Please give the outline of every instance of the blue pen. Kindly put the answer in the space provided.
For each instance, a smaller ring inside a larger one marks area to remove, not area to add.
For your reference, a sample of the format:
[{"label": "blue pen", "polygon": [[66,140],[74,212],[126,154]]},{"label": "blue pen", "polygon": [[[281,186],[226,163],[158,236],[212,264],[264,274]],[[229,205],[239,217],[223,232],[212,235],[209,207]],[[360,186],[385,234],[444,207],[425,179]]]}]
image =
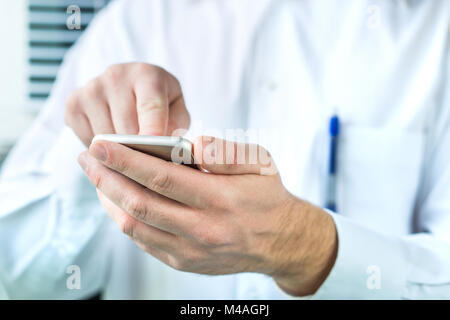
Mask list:
[{"label": "blue pen", "polygon": [[338,145],[340,130],[340,123],[338,115],[333,115],[330,120],[329,128],[330,140],[329,167],[328,168],[327,190],[326,197],[326,209],[337,212],[336,196],[337,172],[337,161]]}]

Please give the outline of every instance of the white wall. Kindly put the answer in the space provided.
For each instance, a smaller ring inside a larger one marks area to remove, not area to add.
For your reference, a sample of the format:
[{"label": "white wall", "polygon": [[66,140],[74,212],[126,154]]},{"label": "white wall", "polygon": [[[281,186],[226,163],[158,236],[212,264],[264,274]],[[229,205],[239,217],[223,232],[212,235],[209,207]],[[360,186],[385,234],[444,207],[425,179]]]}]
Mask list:
[{"label": "white wall", "polygon": [[23,131],[28,127],[32,118],[31,114],[25,110],[24,106],[26,99],[26,82],[27,54],[26,50],[27,38],[27,0],[0,0],[0,38],[2,42],[0,49],[0,145],[11,143],[18,138]]}]

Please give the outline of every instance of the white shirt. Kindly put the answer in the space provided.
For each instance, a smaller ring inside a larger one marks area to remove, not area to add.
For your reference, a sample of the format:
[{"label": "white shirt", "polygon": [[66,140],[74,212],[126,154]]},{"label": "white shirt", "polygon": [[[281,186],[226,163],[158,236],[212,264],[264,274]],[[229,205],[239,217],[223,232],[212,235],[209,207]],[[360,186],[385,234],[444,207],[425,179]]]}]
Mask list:
[{"label": "white shirt", "polygon": [[[327,136],[328,117],[335,111],[339,113],[343,126],[338,162],[338,214],[332,213],[338,231],[339,245],[337,260],[330,274],[313,298],[450,298],[450,122],[449,51],[450,1],[409,1],[253,0],[152,0],[121,0],[113,3],[97,17],[89,29],[67,56],[51,96],[38,119],[13,150],[0,175],[0,296],[12,298],[84,298],[101,291],[106,298],[169,299],[288,299],[269,277],[256,274],[207,276],[175,271],[138,249],[109,219],[99,203],[94,189],[77,164],[77,157],[85,148],[63,121],[64,103],[68,94],[102,72],[110,64],[137,61],[160,65],[180,79],[193,122],[191,136],[203,133],[225,136],[228,128],[254,129],[261,134],[255,141],[266,146],[274,157],[286,188],[297,196],[322,207],[324,199],[328,145]],[[81,272],[81,290],[67,289],[68,266],[77,265]]]}]

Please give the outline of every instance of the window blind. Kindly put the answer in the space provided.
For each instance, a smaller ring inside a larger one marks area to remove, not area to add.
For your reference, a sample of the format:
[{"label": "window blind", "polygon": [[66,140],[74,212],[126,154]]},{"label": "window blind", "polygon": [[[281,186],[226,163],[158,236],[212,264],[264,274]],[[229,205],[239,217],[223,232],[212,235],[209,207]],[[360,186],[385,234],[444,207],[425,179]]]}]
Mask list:
[{"label": "window blind", "polygon": [[28,0],[28,29],[29,35],[28,40],[29,58],[28,63],[29,67],[28,78],[28,104],[32,110],[38,111],[40,107],[48,97],[64,55],[86,28],[97,12],[106,5],[109,0]]}]

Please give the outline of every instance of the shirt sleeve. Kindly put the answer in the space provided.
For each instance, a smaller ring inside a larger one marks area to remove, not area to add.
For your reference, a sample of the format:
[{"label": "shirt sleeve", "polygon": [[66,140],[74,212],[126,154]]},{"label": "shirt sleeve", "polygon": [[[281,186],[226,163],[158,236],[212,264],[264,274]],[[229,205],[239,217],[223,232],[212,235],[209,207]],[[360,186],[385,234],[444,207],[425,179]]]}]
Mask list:
[{"label": "shirt sleeve", "polygon": [[[427,140],[427,150],[424,159],[425,167],[420,191],[417,198],[414,233],[400,237],[390,236],[364,227],[340,215],[331,213],[338,231],[339,245],[337,259],[328,277],[313,297],[315,299],[346,299],[350,298],[365,299],[450,299],[450,103],[450,90],[449,79],[444,78],[438,107],[433,119],[433,125]],[[448,57],[443,71],[447,78],[450,73]]]},{"label": "shirt sleeve", "polygon": [[70,299],[85,298],[98,293],[104,284],[110,251],[110,242],[106,240],[110,233],[110,223],[97,198],[95,189],[84,175],[77,162],[78,155],[86,149],[72,131],[64,125],[64,106],[68,95],[78,87],[99,74],[115,59],[120,61],[120,56],[109,48],[105,49],[106,45],[111,46],[111,42],[107,43],[109,23],[103,20],[111,18],[111,10],[117,11],[117,5],[99,14],[77,43],[68,53],[65,58],[50,96],[38,118],[13,149],[3,166],[0,176],[0,298],[23,299]]}]

